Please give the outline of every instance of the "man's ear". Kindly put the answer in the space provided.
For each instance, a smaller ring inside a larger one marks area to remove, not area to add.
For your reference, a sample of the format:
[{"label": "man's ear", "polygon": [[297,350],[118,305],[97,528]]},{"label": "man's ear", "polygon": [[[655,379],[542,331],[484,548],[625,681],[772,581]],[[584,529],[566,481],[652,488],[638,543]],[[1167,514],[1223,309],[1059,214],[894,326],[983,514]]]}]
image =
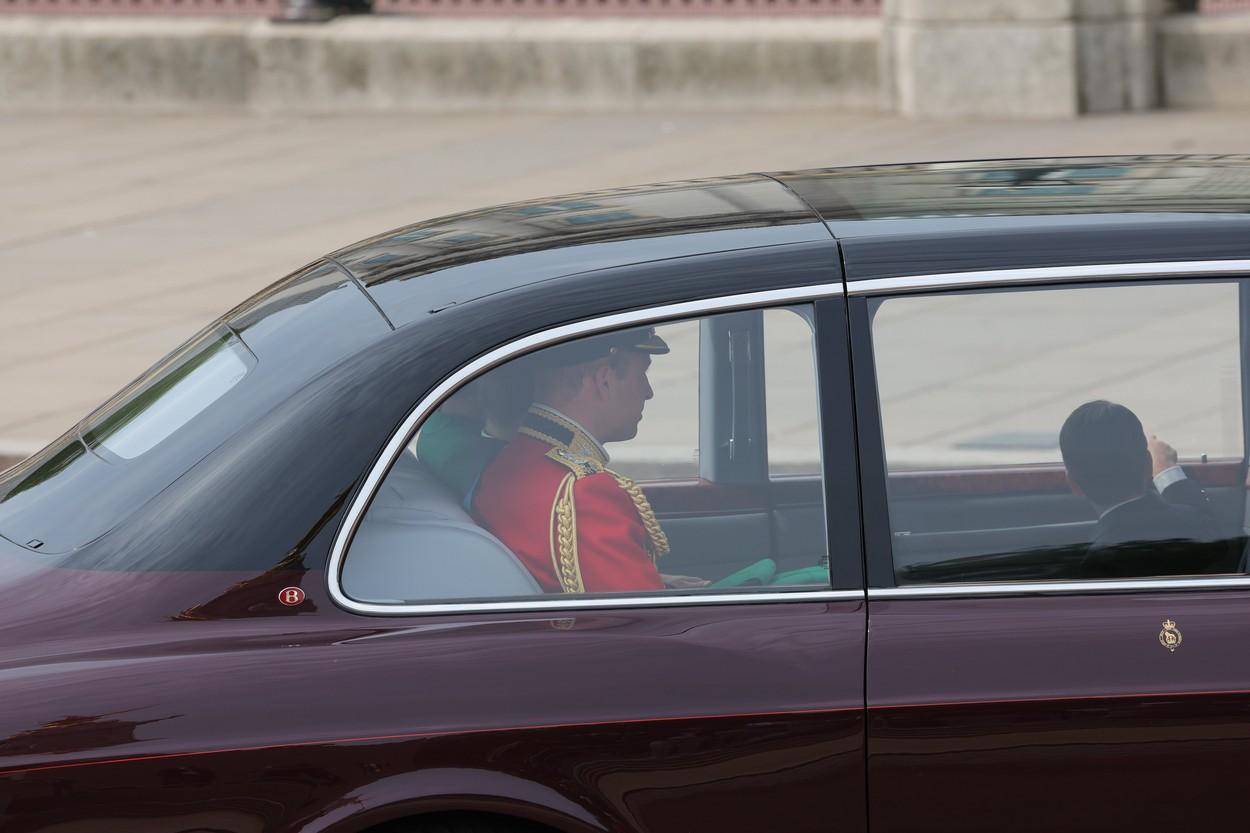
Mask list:
[{"label": "man's ear", "polygon": [[606,363],[600,363],[591,368],[590,372],[587,374],[596,396],[600,398],[605,398],[609,393],[611,384],[614,380],[612,378],[612,368]]}]

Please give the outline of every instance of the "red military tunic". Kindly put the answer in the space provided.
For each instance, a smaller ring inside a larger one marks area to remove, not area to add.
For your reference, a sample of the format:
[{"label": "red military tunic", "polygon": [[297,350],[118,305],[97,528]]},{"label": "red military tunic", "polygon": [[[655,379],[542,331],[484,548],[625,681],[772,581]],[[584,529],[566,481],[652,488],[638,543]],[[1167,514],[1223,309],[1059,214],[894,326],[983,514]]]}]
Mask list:
[{"label": "red military tunic", "polygon": [[535,404],[515,439],[493,459],[481,476],[473,506],[480,521],[514,552],[546,592],[614,592],[658,590],[664,586],[654,561],[669,548],[645,496],[632,481],[605,468],[606,458],[600,446],[579,426],[553,410]]}]

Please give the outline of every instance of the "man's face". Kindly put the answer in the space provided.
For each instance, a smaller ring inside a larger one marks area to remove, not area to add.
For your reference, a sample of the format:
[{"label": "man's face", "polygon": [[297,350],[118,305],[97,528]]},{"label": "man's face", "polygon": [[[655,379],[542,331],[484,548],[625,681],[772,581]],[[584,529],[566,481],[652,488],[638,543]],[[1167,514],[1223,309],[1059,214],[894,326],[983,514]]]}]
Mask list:
[{"label": "man's face", "polygon": [[643,412],[644,403],[654,395],[647,376],[652,357],[644,353],[629,350],[615,366],[607,366],[602,385],[605,429],[599,438],[601,442],[613,442],[629,440],[636,436]]}]

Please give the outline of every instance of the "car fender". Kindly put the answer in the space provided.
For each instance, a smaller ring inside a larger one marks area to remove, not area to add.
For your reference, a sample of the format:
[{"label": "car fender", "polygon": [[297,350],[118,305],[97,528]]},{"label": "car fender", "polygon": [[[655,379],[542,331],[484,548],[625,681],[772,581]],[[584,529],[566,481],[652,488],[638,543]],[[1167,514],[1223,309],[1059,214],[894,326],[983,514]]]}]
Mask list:
[{"label": "car fender", "polygon": [[613,829],[589,810],[548,786],[510,774],[481,769],[461,768],[435,768],[391,775],[363,785],[344,796],[298,829],[302,833],[355,833],[377,824],[407,817],[454,811],[474,811],[508,816],[548,825],[565,833],[596,833]]}]

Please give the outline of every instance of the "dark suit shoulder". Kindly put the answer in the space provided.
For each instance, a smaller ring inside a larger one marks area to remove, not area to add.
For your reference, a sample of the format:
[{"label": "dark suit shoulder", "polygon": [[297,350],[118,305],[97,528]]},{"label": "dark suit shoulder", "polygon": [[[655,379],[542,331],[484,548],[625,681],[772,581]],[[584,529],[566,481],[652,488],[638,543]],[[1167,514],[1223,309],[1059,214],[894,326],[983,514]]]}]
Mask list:
[{"label": "dark suit shoulder", "polygon": [[1169,485],[1162,493],[1162,497],[1167,503],[1175,505],[1183,505],[1205,510],[1209,510],[1209,503],[1206,493],[1197,482],[1189,478],[1184,478]]},{"label": "dark suit shoulder", "polygon": [[1199,502],[1197,506],[1188,502],[1196,492],[1190,488],[1174,491],[1186,481],[1179,481],[1167,490],[1169,500],[1153,492],[1110,510],[1099,520],[1094,539],[1081,566],[1082,577],[1104,578],[1199,574],[1223,571],[1229,551],[1214,514],[1210,512],[1202,491],[1194,483]]}]

